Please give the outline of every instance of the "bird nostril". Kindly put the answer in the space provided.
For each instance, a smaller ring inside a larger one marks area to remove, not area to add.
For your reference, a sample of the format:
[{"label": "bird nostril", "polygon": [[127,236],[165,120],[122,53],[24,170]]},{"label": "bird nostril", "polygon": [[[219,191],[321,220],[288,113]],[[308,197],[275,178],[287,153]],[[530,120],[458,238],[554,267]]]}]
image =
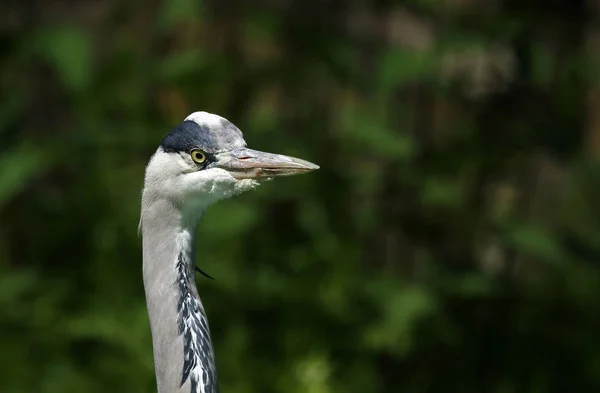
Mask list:
[{"label": "bird nostril", "polygon": [[247,156],[242,156],[244,157],[240,157],[237,159],[242,160],[250,159],[253,157]]}]

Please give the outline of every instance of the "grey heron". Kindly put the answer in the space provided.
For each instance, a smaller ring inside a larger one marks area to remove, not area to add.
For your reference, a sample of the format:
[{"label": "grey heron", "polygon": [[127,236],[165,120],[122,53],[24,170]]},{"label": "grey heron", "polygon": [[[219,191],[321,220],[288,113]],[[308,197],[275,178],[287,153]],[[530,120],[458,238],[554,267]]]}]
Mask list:
[{"label": "grey heron", "polygon": [[267,153],[247,148],[242,132],[233,124],[223,117],[205,112],[194,112],[165,137],[147,165],[142,196],[140,224],[143,252],[143,279],[150,324],[158,393],[219,393],[219,386],[214,354],[207,317],[195,283],[195,240],[198,224],[208,206],[218,201],[255,188],[261,181],[274,177],[306,173],[320,168],[310,162],[283,155]]}]

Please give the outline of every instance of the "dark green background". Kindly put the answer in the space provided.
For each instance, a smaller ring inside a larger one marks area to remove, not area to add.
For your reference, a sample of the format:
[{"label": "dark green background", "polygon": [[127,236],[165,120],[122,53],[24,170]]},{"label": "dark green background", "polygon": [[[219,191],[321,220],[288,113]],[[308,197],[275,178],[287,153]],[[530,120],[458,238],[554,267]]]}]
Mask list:
[{"label": "dark green background", "polygon": [[199,290],[209,315],[223,392],[238,393],[596,392],[600,392],[600,113],[600,5],[598,1],[418,0],[407,1],[275,0],[32,1],[5,0],[0,7],[0,387],[1,393],[155,392],[151,339],[143,295],[140,243],[137,232],[144,166],[164,135],[193,111],[204,110],[222,115],[241,127],[251,148],[297,156],[319,164],[322,169],[306,176],[278,179],[210,209],[199,230],[198,262],[216,281],[198,277]]}]

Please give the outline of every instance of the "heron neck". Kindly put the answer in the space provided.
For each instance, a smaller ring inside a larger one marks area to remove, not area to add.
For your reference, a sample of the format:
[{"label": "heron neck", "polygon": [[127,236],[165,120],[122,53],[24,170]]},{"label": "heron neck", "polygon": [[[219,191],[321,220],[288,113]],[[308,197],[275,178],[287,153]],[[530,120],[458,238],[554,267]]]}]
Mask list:
[{"label": "heron neck", "polygon": [[[190,393],[219,393],[218,379],[207,317],[196,287],[194,266],[195,252],[195,236],[198,219],[191,222],[183,222],[182,215],[175,212],[170,205],[163,206],[159,203],[153,207],[152,215],[143,215],[142,228],[144,263],[144,283],[152,333],[156,374],[159,393],[185,392]],[[171,210],[163,214],[157,214],[157,208]]]}]

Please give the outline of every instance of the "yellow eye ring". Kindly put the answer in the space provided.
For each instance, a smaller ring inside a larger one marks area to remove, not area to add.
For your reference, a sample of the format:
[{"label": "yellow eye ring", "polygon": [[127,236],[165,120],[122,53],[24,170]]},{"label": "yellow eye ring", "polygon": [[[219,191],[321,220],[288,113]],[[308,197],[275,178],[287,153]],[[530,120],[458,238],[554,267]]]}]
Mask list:
[{"label": "yellow eye ring", "polygon": [[199,164],[203,164],[207,159],[207,157],[205,153],[200,150],[196,149],[195,149],[190,152],[191,157],[193,161]]}]

